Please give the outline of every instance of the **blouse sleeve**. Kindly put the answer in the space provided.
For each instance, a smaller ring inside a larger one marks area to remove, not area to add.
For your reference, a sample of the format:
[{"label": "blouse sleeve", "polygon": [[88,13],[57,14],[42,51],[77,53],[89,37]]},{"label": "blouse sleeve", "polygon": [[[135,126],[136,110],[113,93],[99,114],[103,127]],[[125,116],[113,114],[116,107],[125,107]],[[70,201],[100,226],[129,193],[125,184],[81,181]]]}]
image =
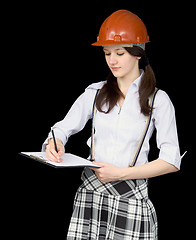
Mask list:
[{"label": "blouse sleeve", "polygon": [[153,114],[153,118],[156,130],[157,130],[157,146],[160,150],[159,155],[159,159],[161,159],[173,165],[177,168],[180,169],[181,159],[178,138],[175,115],[175,110],[173,105],[170,99],[167,94],[163,91],[159,90],[156,97],[154,107]]},{"label": "blouse sleeve", "polygon": [[[53,127],[53,128],[55,132],[55,137],[61,139],[64,145],[67,143],[69,137],[74,134],[82,130],[86,124],[89,119],[91,118],[93,105],[94,98],[96,93],[96,89],[93,89],[87,88],[83,94],[79,96],[77,100],[76,100],[67,114],[63,120],[56,123]],[[48,143],[48,139],[52,138],[52,135],[50,131],[48,138],[47,138],[42,146],[42,151],[45,151],[46,146]]]}]

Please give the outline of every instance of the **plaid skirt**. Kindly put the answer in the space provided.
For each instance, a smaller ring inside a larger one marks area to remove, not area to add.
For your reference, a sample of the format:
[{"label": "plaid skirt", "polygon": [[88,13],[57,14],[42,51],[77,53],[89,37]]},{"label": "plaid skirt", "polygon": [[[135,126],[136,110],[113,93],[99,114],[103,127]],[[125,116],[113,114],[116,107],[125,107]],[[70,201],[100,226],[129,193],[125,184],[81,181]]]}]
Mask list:
[{"label": "plaid skirt", "polygon": [[67,240],[136,240],[157,240],[157,219],[154,207],[148,197],[147,180],[134,180],[118,181],[107,183],[100,182],[92,170],[86,167],[82,174],[83,183],[79,188],[75,196],[73,213],[68,231]]}]

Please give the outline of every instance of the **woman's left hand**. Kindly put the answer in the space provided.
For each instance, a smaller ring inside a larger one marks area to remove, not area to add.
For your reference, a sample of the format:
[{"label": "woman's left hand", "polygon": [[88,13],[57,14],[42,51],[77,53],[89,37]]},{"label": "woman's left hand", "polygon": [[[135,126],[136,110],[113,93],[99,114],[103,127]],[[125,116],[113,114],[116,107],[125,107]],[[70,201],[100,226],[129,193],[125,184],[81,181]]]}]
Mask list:
[{"label": "woman's left hand", "polygon": [[94,162],[94,164],[95,164],[101,167],[102,168],[90,168],[92,171],[93,169],[97,177],[101,182],[105,183],[115,181],[121,180],[123,169],[123,168],[118,167],[114,165],[107,163],[98,162]]}]

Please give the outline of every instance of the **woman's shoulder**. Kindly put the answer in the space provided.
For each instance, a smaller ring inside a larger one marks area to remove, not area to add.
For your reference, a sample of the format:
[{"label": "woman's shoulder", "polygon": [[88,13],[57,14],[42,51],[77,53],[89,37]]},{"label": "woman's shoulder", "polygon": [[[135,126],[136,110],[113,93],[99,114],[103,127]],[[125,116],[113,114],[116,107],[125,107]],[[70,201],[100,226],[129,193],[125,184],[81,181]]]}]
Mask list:
[{"label": "woman's shoulder", "polygon": [[99,82],[90,84],[80,96],[79,99],[83,99],[83,100],[87,105],[87,103],[91,103],[93,101],[97,91],[98,90],[102,88],[106,82],[107,81],[103,81]]},{"label": "woman's shoulder", "polygon": [[159,89],[156,95],[154,105],[155,109],[168,109],[166,108],[174,109],[173,103],[172,102],[168,94],[163,90]]},{"label": "woman's shoulder", "polygon": [[86,90],[90,90],[91,89],[96,90],[100,89],[105,85],[106,81],[101,81],[99,82],[93,83],[89,85],[86,89]]},{"label": "woman's shoulder", "polygon": [[159,89],[156,95],[156,99],[155,97],[156,102],[160,103],[167,102],[171,102],[171,100],[168,94],[164,90],[160,89]]}]

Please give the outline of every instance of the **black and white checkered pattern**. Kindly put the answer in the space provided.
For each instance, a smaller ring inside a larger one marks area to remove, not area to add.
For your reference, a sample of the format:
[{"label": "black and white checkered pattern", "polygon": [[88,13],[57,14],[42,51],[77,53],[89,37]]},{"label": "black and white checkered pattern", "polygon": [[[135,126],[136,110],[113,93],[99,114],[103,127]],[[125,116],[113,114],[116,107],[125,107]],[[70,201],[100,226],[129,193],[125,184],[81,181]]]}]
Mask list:
[{"label": "black and white checkered pattern", "polygon": [[136,180],[118,181],[107,183],[101,183],[97,178],[93,171],[88,168],[86,168],[83,173],[82,177],[83,183],[79,188],[76,194],[74,202],[74,209],[69,228],[67,240],[136,240],[157,240],[157,221],[155,209],[148,197],[147,186],[147,180]]}]

